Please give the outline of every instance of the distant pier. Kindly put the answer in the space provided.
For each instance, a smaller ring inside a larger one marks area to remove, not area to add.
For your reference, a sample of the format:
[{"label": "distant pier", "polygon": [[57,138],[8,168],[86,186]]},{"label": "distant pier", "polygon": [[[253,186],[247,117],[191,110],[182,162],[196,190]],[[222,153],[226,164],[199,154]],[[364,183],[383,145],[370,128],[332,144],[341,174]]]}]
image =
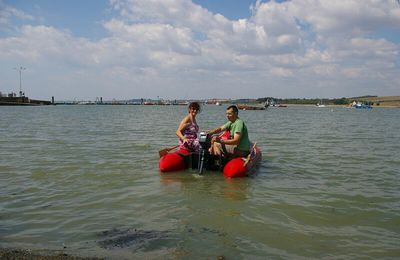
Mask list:
[{"label": "distant pier", "polygon": [[8,97],[0,97],[0,105],[7,106],[36,106],[47,105],[51,105],[54,104],[50,101],[41,100],[29,99],[30,98],[24,96],[20,97],[10,96],[6,96]]}]

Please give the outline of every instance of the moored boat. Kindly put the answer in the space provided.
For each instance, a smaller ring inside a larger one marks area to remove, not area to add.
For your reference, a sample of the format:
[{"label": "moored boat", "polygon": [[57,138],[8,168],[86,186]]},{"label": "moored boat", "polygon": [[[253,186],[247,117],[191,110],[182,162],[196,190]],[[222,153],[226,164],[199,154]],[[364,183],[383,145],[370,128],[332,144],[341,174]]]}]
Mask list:
[{"label": "moored boat", "polygon": [[277,104],[270,106],[272,107],[283,108],[287,108],[287,105]]},{"label": "moored boat", "polygon": [[372,106],[364,104],[356,104],[354,107],[357,109],[372,109]]},{"label": "moored boat", "polygon": [[238,109],[243,110],[264,110],[268,108],[269,105],[266,101],[264,104],[256,105],[242,104],[238,104],[237,107]]},{"label": "moored boat", "polygon": [[360,109],[372,109],[373,107],[371,105],[362,103],[363,102],[356,102],[354,100],[351,107],[353,108]]}]

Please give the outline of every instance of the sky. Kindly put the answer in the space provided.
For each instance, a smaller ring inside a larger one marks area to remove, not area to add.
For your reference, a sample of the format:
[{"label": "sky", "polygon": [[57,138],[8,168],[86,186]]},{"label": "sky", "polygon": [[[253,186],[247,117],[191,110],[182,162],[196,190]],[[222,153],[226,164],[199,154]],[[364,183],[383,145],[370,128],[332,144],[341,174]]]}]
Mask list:
[{"label": "sky", "polygon": [[234,0],[66,0],[0,0],[0,93],[19,92],[21,78],[22,91],[31,98],[50,100],[52,95],[57,100],[94,100],[101,96],[103,100],[145,98],[156,99],[256,98],[265,97],[290,98],[334,98],[373,95],[383,96],[400,95],[400,3],[396,0],[294,0],[288,1]]}]

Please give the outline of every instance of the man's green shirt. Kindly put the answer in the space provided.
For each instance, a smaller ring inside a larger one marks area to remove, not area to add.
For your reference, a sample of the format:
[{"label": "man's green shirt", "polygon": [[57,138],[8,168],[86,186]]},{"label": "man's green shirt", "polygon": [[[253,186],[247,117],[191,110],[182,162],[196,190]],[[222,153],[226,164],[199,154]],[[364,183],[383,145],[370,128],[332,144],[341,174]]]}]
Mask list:
[{"label": "man's green shirt", "polygon": [[250,140],[249,140],[247,128],[243,121],[239,118],[237,118],[233,124],[230,120],[223,126],[225,129],[230,131],[231,138],[233,138],[235,133],[237,133],[241,136],[239,144],[237,145],[237,149],[241,150],[242,151],[249,151],[250,149]]}]

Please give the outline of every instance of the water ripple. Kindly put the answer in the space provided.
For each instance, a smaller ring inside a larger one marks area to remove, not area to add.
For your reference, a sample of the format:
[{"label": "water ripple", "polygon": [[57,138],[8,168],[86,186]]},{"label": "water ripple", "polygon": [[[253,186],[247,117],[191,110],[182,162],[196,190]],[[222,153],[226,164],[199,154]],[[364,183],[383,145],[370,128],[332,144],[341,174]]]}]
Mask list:
[{"label": "water ripple", "polygon": [[[350,109],[317,109],[313,107],[293,107],[263,111],[241,111],[240,115],[248,125],[251,139],[257,142],[263,153],[263,160],[255,176],[251,178],[229,180],[216,173],[206,172],[200,178],[191,170],[182,173],[162,174],[158,172],[158,149],[176,144],[175,128],[186,112],[186,108],[178,106],[59,106],[31,108],[1,108],[0,135],[0,246],[35,248],[60,249],[84,255],[129,259],[134,257],[164,259],[213,258],[221,256],[231,259],[292,258],[296,259],[395,258],[400,255],[400,192],[400,139],[398,109],[375,109],[371,111],[358,111]],[[225,120],[223,107],[206,106],[197,119],[202,129],[210,129],[222,124]],[[99,238],[99,233],[114,230],[109,238]],[[116,247],[109,247],[114,241],[126,242]],[[141,238],[148,238],[147,242],[138,242]]]}]

